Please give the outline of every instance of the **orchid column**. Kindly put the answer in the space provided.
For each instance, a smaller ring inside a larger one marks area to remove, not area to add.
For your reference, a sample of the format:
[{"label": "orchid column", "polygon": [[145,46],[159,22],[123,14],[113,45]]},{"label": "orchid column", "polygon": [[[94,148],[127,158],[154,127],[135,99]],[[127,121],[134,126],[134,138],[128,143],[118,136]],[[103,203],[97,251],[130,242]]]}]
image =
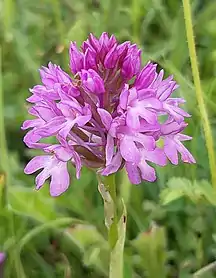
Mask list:
[{"label": "orchid column", "polygon": [[[37,85],[29,91],[33,94],[26,100],[33,104],[29,111],[36,119],[24,121],[22,128],[31,130],[24,136],[24,141],[29,148],[40,149],[44,151],[44,155],[34,157],[25,168],[25,174],[31,174],[40,169],[43,169],[36,178],[36,188],[39,189],[44,183],[46,179],[51,178],[50,187],[51,196],[57,196],[66,191],[70,183],[70,179],[67,167],[68,163],[72,163],[76,169],[76,177],[79,178],[82,166],[94,169],[100,180],[99,189],[104,200],[106,209],[106,197],[110,200],[108,212],[112,212],[112,218],[108,228],[112,231],[111,241],[115,238],[110,248],[118,247],[119,234],[118,230],[122,228],[121,221],[125,216],[125,210],[122,205],[122,216],[116,214],[117,209],[116,188],[113,182],[113,174],[125,167],[132,184],[139,184],[144,180],[152,182],[156,180],[155,168],[147,163],[148,161],[163,167],[169,159],[172,164],[178,164],[178,152],[183,162],[195,163],[194,158],[181,142],[192,138],[181,133],[187,125],[183,119],[191,116],[179,107],[185,100],[181,98],[172,98],[171,95],[178,87],[172,76],[163,79],[164,71],[156,72],[157,65],[150,62],[141,69],[141,52],[136,45],[129,42],[119,44],[114,36],[109,37],[107,33],[103,33],[98,40],[91,33],[89,37],[82,45],[80,51],[75,43],[71,43],[69,52],[72,77],[66,73],[58,66],[51,63],[40,70],[42,85]],[[56,138],[57,144],[48,144],[43,142],[43,138],[52,137]],[[111,273],[110,277],[121,278],[122,270],[120,276]],[[163,147],[158,147],[159,140],[164,142]],[[160,116],[165,116],[166,121],[159,121]],[[111,255],[111,262],[114,262]]]}]

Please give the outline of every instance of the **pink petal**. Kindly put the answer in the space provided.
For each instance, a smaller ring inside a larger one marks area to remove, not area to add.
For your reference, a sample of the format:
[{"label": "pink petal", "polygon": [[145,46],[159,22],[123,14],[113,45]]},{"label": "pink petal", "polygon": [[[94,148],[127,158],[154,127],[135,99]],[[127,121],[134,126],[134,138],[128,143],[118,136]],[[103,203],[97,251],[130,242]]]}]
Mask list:
[{"label": "pink petal", "polygon": [[114,141],[113,137],[108,134],[107,137],[106,152],[106,166],[110,164],[113,157],[114,151]]},{"label": "pink petal", "polygon": [[175,134],[181,132],[187,125],[188,124],[184,122],[178,123],[174,121],[171,121],[167,123],[161,125],[161,131],[163,135]]},{"label": "pink petal", "polygon": [[69,147],[67,148],[60,145],[52,145],[49,147],[44,149],[44,151],[47,151],[55,154],[56,158],[59,160],[66,162],[72,158],[72,152],[69,148]]},{"label": "pink petal", "polygon": [[[173,88],[174,88],[176,83],[175,82],[169,83],[169,82],[167,83],[166,81],[166,83],[158,88],[157,93],[157,97],[160,101],[164,101],[165,100],[172,94]],[[163,83],[165,81],[164,79]]]},{"label": "pink petal", "polygon": [[122,156],[126,161],[131,162],[138,163],[140,160],[140,153],[133,140],[128,136],[124,136],[120,143],[120,151]]},{"label": "pink petal", "polygon": [[65,118],[61,116],[60,117],[56,117],[54,118],[50,121],[47,124],[43,125],[43,127],[36,130],[35,133],[41,136],[46,137],[50,136],[54,134],[60,130],[62,126],[62,125],[65,121]]},{"label": "pink petal", "polygon": [[141,176],[140,172],[136,164],[130,162],[126,162],[125,167],[126,165],[126,170],[128,174],[128,176],[132,184],[140,184],[141,182]]},{"label": "pink petal", "polygon": [[24,121],[24,122],[21,128],[22,129],[24,130],[29,128],[36,127],[43,125],[45,122],[41,119],[35,119],[31,120],[28,120]]},{"label": "pink petal", "polygon": [[151,108],[158,109],[158,110],[162,108],[162,104],[161,101],[157,100],[159,99],[153,98],[149,98],[139,101],[139,106],[140,108],[144,107],[147,108]]},{"label": "pink petal", "polygon": [[60,109],[62,113],[65,117],[74,117],[74,113],[73,111],[68,103],[68,102],[70,103],[73,101],[68,100],[70,101],[67,101],[61,102],[57,104],[58,109]]},{"label": "pink petal", "polygon": [[64,125],[59,132],[59,135],[65,139],[66,139],[68,135],[73,127],[75,123],[75,120],[68,120]]},{"label": "pink petal", "polygon": [[143,107],[144,108],[139,107],[135,110],[137,110],[136,112],[144,119],[149,123],[154,125],[155,124],[157,123],[157,115],[156,113],[149,110]]},{"label": "pink petal", "polygon": [[139,164],[139,168],[141,171],[141,175],[143,180],[146,180],[150,182],[154,182],[156,180],[156,176],[155,169],[147,164],[145,160],[141,160],[141,162]]},{"label": "pink petal", "polygon": [[182,161],[186,163],[196,163],[196,161],[192,155],[183,144],[179,142],[176,146],[178,151],[180,152]]},{"label": "pink petal", "polygon": [[140,143],[145,149],[150,150],[148,151],[154,150],[155,146],[155,140],[153,136],[146,135],[141,133],[135,133],[133,137],[132,135],[133,140]]},{"label": "pink petal", "polygon": [[171,139],[167,138],[165,138],[164,145],[164,151],[166,155],[171,162],[172,164],[177,165],[178,163],[178,153],[177,151],[175,142]]},{"label": "pink petal", "polygon": [[76,163],[75,164],[76,170],[76,178],[79,179],[80,177],[81,168],[82,166],[80,157],[74,150],[73,155],[72,162]]},{"label": "pink petal", "polygon": [[106,176],[114,173],[118,171],[121,165],[122,161],[122,157],[119,151],[112,159],[109,165],[101,171],[101,175],[102,175]]},{"label": "pink petal", "polygon": [[107,130],[109,130],[112,122],[112,117],[110,113],[104,109],[100,108],[98,108],[97,111],[99,114],[101,118],[103,124]]},{"label": "pink petal", "polygon": [[32,95],[25,100],[29,101],[27,102],[34,103],[42,101],[42,98],[39,96],[35,94]]},{"label": "pink petal", "polygon": [[159,148],[156,148],[152,151],[145,151],[145,149],[142,153],[144,159],[154,163],[161,166],[165,166],[167,163],[166,155],[165,154],[163,150]]},{"label": "pink petal", "polygon": [[126,118],[126,122],[128,126],[134,129],[139,129],[140,127],[139,115],[134,110],[133,108],[128,108],[128,110]]},{"label": "pink petal", "polygon": [[35,129],[34,129],[32,130],[31,130],[25,135],[23,140],[26,145],[30,148],[32,148],[41,149],[49,146],[51,144],[41,143],[36,143],[43,137],[39,136],[41,135],[35,134]]},{"label": "pink petal", "polygon": [[87,114],[89,115],[81,115],[76,117],[74,121],[77,125],[78,123],[78,126],[81,126],[79,127],[83,126],[90,121],[91,117],[91,114]]},{"label": "pink petal", "polygon": [[154,97],[155,95],[155,90],[150,88],[146,88],[148,89],[142,89],[138,90],[138,99],[141,101],[145,99]]},{"label": "pink petal", "polygon": [[192,137],[184,134],[180,134],[180,133],[176,135],[175,138],[176,138],[180,141],[185,141],[192,140]]},{"label": "pink petal", "polygon": [[128,104],[132,103],[133,101],[137,99],[138,93],[135,87],[131,88],[129,91],[128,100]]},{"label": "pink petal", "polygon": [[50,176],[50,172],[46,167],[42,172],[37,175],[35,180],[36,186],[36,190],[38,190],[42,187],[45,182]]},{"label": "pink petal", "polygon": [[40,117],[44,120],[47,121],[53,119],[55,116],[56,118],[56,113],[53,112],[50,108],[51,107],[39,106],[34,106],[34,108],[37,112]]},{"label": "pink petal", "polygon": [[164,70],[162,69],[159,73],[154,82],[153,82],[151,87],[154,88],[158,88],[158,87],[162,81],[163,79],[164,74]]},{"label": "pink petal", "polygon": [[128,92],[129,87],[128,84],[126,84],[123,89],[120,95],[120,107],[125,110],[127,108],[128,100],[129,90]]},{"label": "pink petal", "polygon": [[176,106],[172,106],[173,111],[174,111],[180,115],[182,115],[184,117],[191,117],[191,115],[179,107]]},{"label": "pink petal", "polygon": [[24,170],[24,173],[27,174],[31,174],[42,168],[43,168],[48,164],[50,160],[50,156],[48,155],[40,155],[42,156],[37,156],[33,158],[30,161],[26,166]]},{"label": "pink petal", "polygon": [[63,163],[59,163],[59,164],[54,171],[53,169],[52,172],[50,187],[50,192],[51,196],[55,197],[60,195],[68,189],[70,183],[70,179],[69,174],[67,168],[67,163],[61,162]]}]

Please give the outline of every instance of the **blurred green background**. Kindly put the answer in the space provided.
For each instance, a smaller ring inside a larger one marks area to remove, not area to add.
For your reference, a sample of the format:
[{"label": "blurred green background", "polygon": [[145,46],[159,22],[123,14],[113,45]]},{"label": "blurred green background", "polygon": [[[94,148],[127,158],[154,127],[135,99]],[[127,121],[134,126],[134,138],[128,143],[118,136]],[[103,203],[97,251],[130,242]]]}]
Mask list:
[{"label": "blurred green background", "polygon": [[[38,68],[50,61],[61,65],[64,70],[68,71],[68,47],[70,41],[77,41],[78,45],[92,32],[98,36],[104,31],[115,34],[119,41],[131,40],[143,49],[143,64],[151,59],[164,68],[167,74],[173,74],[180,85],[179,94],[187,100],[186,108],[193,116],[188,121],[187,134],[193,136],[192,142],[187,145],[197,160],[197,165],[183,165],[175,166],[169,165],[165,168],[157,169],[158,181],[152,184],[144,183],[139,186],[131,186],[123,172],[118,175],[118,186],[119,196],[123,196],[127,205],[128,215],[124,273],[124,278],[203,277],[216,277],[212,270],[198,276],[192,274],[216,259],[216,210],[214,205],[216,198],[213,193],[206,194],[211,185],[208,158],[191,72],[184,22],[182,3],[177,0],[85,0],[81,1],[69,0],[0,0],[0,38],[2,62],[0,89],[4,94],[4,107],[0,114],[1,119],[5,117],[6,135],[9,154],[8,158],[10,175],[8,190],[9,209],[0,209],[0,249],[7,253],[7,260],[5,266],[5,277],[32,278],[60,277],[71,278],[92,277],[97,278],[108,277],[108,250],[106,230],[104,226],[103,203],[97,189],[95,174],[84,168],[80,180],[72,180],[70,189],[59,198],[50,198],[47,184],[38,193],[34,191],[34,176],[26,176],[23,172],[24,166],[36,152],[24,147],[22,140],[24,133],[20,129],[22,122],[28,118],[26,98],[30,95],[27,89],[40,82]],[[214,138],[216,131],[216,2],[208,0],[193,0],[192,5],[194,26],[201,78],[207,108]],[[0,191],[2,196],[5,183],[3,173],[6,161],[3,160],[0,152]]]}]

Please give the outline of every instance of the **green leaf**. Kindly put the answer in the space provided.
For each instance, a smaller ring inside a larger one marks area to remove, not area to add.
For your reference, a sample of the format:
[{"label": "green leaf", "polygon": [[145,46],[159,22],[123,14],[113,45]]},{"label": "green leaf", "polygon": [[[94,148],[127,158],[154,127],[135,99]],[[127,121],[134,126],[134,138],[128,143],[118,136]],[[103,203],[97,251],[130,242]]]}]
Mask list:
[{"label": "green leaf", "polygon": [[91,245],[96,244],[105,244],[106,242],[102,235],[100,234],[95,226],[91,225],[81,224],[77,224],[79,225],[76,225],[72,228],[68,229],[67,232],[71,234],[76,241],[78,241],[80,245],[84,248],[86,248]]},{"label": "green leaf", "polygon": [[195,187],[196,185],[199,189],[201,195],[203,195],[203,196],[206,200],[207,201],[211,204],[215,206],[216,206],[216,192],[215,188],[213,188],[209,182],[205,180],[201,180],[203,181],[195,182]]},{"label": "green leaf", "polygon": [[85,265],[89,267],[90,266],[94,268],[104,276],[107,277],[108,275],[108,267],[109,255],[108,248],[103,248],[102,246],[94,245],[92,246],[86,250],[85,251],[83,260]]},{"label": "green leaf", "polygon": [[205,181],[206,180],[200,181],[195,181],[193,182],[185,178],[176,178],[174,177],[169,180],[167,184],[167,188],[161,191],[160,198],[163,205],[165,205],[169,203],[178,199],[183,196],[189,198],[192,202],[197,203],[201,201],[204,201],[213,205],[216,205],[216,192],[209,182]]},{"label": "green leaf", "polygon": [[169,203],[185,195],[190,195],[191,187],[191,183],[189,180],[182,178],[172,178],[168,181],[167,186],[167,188],[166,188],[161,191],[160,198],[161,200],[164,205]]},{"label": "green leaf", "polygon": [[165,230],[163,227],[159,227],[154,224],[148,231],[140,233],[135,240],[132,241],[132,244],[138,252],[141,257],[141,267],[146,271],[148,275],[146,276],[151,277],[156,277],[165,278],[166,276],[166,270],[165,266],[167,257],[166,250],[166,239]]},{"label": "green leaf", "polygon": [[35,190],[19,186],[14,186],[9,188],[8,196],[10,209],[17,213],[25,216],[34,218],[36,220],[43,222],[54,219],[57,217],[57,212],[56,214],[54,206],[55,202],[55,199],[50,197],[46,196],[46,192],[44,190],[36,191]]}]

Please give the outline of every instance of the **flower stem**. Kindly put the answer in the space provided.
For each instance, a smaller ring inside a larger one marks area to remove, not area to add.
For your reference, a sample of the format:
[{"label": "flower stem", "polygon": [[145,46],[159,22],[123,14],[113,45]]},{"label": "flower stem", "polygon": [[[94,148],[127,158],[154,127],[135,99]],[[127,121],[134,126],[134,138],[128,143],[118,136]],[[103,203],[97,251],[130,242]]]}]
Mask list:
[{"label": "flower stem", "polygon": [[204,131],[209,160],[210,171],[211,171],[212,184],[216,187],[216,164],[214,152],[213,138],[211,129],[206,108],[205,105],[203,92],[201,87],[201,83],[199,73],[197,58],[196,52],[194,35],[192,23],[191,11],[190,0],[181,0],[183,1],[183,5],[185,22],[186,32],[190,57],[193,77],[196,91],[196,96],[201,116],[201,119]]},{"label": "flower stem", "polygon": [[4,95],[3,90],[2,71],[2,49],[0,46],[0,152],[1,156],[0,161],[0,168],[4,171],[3,175],[0,175],[1,176],[2,184],[3,187],[1,191],[2,191],[2,203],[2,207],[6,207],[7,205],[7,187],[10,182],[9,180],[10,176],[9,166],[8,157],[7,147],[5,131],[4,114]]},{"label": "flower stem", "polygon": [[110,249],[110,257],[109,274],[109,278],[123,278],[123,262],[124,246],[125,238],[126,216],[126,212],[125,207],[122,215],[119,219],[118,214],[118,209],[116,189],[115,175],[109,175],[102,180],[104,184],[100,183],[99,186],[99,190],[104,200],[105,222],[108,228],[109,241]]}]

